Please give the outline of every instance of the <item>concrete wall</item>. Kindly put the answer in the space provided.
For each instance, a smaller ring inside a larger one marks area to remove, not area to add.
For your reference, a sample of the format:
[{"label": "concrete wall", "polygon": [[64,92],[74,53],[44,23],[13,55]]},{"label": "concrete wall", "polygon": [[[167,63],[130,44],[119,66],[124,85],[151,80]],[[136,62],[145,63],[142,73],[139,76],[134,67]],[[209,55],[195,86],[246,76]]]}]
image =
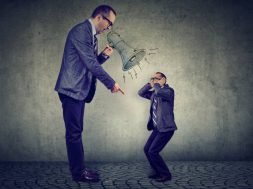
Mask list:
[{"label": "concrete wall", "polygon": [[[144,64],[142,72],[138,71],[138,78],[133,80],[126,73],[126,83],[123,82],[120,56],[116,51],[112,57],[104,66],[105,70],[118,82],[125,91],[127,95],[111,94],[99,81],[95,98],[91,104],[87,104],[85,112],[85,126],[83,136],[87,161],[129,161],[144,160],[143,147],[149,135],[146,126],[148,115],[149,102],[137,96],[137,92],[142,85],[146,83],[154,72],[162,70],[168,77],[168,82],[175,91],[175,116],[178,129],[170,143],[162,153],[167,160],[253,160],[252,122],[253,106],[253,1],[203,1],[199,0],[143,1],[93,1],[70,0],[62,1],[27,1],[23,0],[13,1],[1,1],[0,12],[0,147],[0,161],[47,161],[66,160],[66,153],[61,105],[54,87],[60,67],[66,35],[71,27],[89,17],[93,9],[98,5],[104,3],[112,5],[119,13],[114,27],[131,46],[139,48],[159,48],[157,54],[148,56],[149,64]],[[106,34],[100,36],[100,49],[106,44]]]}]

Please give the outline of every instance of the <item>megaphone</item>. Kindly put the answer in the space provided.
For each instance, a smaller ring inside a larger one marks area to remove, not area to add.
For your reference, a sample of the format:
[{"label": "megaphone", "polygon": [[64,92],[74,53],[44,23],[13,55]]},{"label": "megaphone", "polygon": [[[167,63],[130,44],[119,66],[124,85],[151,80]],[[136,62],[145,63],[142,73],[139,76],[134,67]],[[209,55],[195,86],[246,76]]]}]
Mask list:
[{"label": "megaphone", "polygon": [[113,31],[110,31],[107,35],[107,40],[109,44],[112,48],[115,48],[120,55],[122,60],[122,65],[123,63],[122,69],[123,71],[127,71],[139,64],[139,63],[143,58],[146,54],[146,53],[145,49],[137,49],[133,48],[126,43],[120,36],[117,32]]}]

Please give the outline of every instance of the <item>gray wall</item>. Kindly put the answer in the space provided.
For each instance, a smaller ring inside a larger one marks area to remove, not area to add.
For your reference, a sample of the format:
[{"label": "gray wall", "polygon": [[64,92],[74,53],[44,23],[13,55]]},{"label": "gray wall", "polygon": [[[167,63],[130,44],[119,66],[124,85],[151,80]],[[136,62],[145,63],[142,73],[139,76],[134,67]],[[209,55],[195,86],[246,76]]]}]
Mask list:
[{"label": "gray wall", "polygon": [[[112,94],[99,81],[95,98],[91,104],[87,104],[85,112],[85,126],[83,136],[87,161],[129,161],[144,160],[143,147],[149,135],[146,126],[148,115],[149,102],[137,96],[138,89],[147,82],[151,75],[156,71],[163,71],[168,77],[168,81],[175,91],[175,116],[178,129],[170,143],[162,153],[167,160],[253,160],[253,142],[252,138],[253,88],[253,1],[202,1],[198,0],[144,1],[77,1],[20,1],[1,1],[0,12],[0,146],[0,160],[7,161],[14,161],[66,160],[66,152],[64,136],[65,131],[62,116],[62,110],[57,94],[53,89],[58,75],[66,36],[71,27],[89,17],[92,11],[97,5],[104,3],[112,5],[119,13],[114,27],[128,43],[135,47],[148,49],[153,48],[159,48],[156,54],[147,57],[151,64],[143,64],[143,71],[138,73],[138,78],[133,80],[127,75],[127,83],[123,82],[120,56],[116,51],[112,57],[104,66],[105,70],[118,82],[125,91],[127,95]],[[106,34],[100,36],[100,49],[106,44]]]}]

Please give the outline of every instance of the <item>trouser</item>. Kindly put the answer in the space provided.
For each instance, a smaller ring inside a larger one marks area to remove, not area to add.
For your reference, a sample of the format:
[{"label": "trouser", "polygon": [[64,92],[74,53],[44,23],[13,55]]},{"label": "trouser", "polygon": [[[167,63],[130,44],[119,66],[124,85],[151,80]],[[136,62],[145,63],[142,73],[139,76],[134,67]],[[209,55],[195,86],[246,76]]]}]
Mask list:
[{"label": "trouser", "polygon": [[162,158],[159,154],[165,146],[170,140],[174,133],[174,131],[162,132],[160,132],[155,128],[152,132],[145,145],[144,150],[145,153],[150,164],[150,165],[157,175],[158,174],[164,176],[171,176],[169,169],[166,164]]},{"label": "trouser", "polygon": [[77,100],[63,94],[59,93],[58,93],[60,99],[62,103],[63,112],[63,116],[65,124],[66,131],[65,135],[67,151],[68,160],[69,164],[69,168],[73,178],[77,177],[81,175],[85,168],[84,161],[84,153],[82,140],[83,122],[84,113],[85,105],[85,101],[83,101]]}]

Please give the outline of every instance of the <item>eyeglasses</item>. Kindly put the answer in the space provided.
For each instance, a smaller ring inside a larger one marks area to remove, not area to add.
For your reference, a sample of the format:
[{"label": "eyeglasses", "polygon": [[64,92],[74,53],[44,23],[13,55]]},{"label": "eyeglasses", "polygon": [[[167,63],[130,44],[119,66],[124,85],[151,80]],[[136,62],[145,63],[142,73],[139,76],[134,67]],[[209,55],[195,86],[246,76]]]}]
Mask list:
[{"label": "eyeglasses", "polygon": [[107,28],[107,29],[111,29],[113,25],[113,24],[108,18],[103,15],[102,14],[103,19],[107,20],[108,24],[109,24]]},{"label": "eyeglasses", "polygon": [[161,80],[163,78],[152,77],[151,80]]}]

